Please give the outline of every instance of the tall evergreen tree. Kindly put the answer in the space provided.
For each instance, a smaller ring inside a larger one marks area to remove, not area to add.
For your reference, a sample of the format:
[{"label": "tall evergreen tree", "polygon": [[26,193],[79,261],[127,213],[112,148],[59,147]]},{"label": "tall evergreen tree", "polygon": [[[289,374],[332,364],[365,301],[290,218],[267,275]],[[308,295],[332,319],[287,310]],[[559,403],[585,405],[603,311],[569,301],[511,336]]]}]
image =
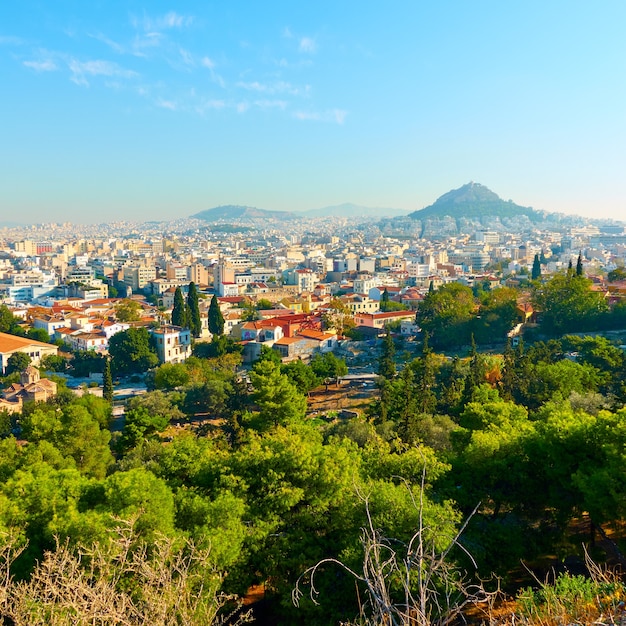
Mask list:
[{"label": "tall evergreen tree", "polygon": [[389,294],[387,289],[386,287],[381,295],[379,306],[379,307],[381,311],[385,312],[389,310],[389,303],[390,299]]},{"label": "tall evergreen tree", "polygon": [[413,368],[406,366],[402,371],[401,375],[402,391],[402,396],[400,400],[401,405],[398,426],[398,433],[403,442],[410,444],[414,442],[417,437],[416,432],[416,424],[418,417],[418,410],[414,393],[415,389]]},{"label": "tall evergreen tree", "polygon": [[484,356],[478,353],[473,334],[471,335],[471,343],[469,369],[465,381],[463,400],[463,405],[472,401],[473,393],[479,386],[485,382],[486,368]]},{"label": "tall evergreen tree", "polygon": [[103,397],[107,402],[112,403],[113,401],[113,385],[111,369],[111,363],[108,357],[105,362],[103,374]]},{"label": "tall evergreen tree", "polygon": [[414,364],[416,375],[416,403],[420,413],[425,413],[429,414],[434,413],[437,403],[437,398],[434,390],[436,381],[436,373],[437,369],[434,355],[428,344],[429,335],[425,331],[422,349],[422,357],[415,359]]},{"label": "tall evergreen tree", "polygon": [[568,265],[568,274],[569,274],[573,273],[573,267],[572,260],[570,257]]},{"label": "tall evergreen tree", "polygon": [[432,280],[430,280],[429,285],[428,293],[432,293],[435,291],[434,286],[434,281]]},{"label": "tall evergreen tree", "polygon": [[224,318],[220,309],[218,300],[216,295],[213,295],[208,312],[208,323],[209,331],[214,335],[223,335],[224,331]]},{"label": "tall evergreen tree", "polygon": [[190,282],[187,298],[187,306],[188,322],[192,335],[196,338],[200,336],[202,328],[201,327],[201,322],[198,293],[195,283]]},{"label": "tall evergreen tree", "polygon": [[537,280],[541,275],[541,266],[539,256],[538,254],[535,254],[532,267],[531,278],[533,280]]},{"label": "tall evergreen tree", "polygon": [[396,374],[396,368],[394,359],[395,353],[395,346],[391,332],[387,330],[383,343],[378,365],[378,373],[382,378],[390,380],[394,378]]},{"label": "tall evergreen tree", "polygon": [[576,276],[583,276],[582,252],[580,252],[577,260],[576,269]]},{"label": "tall evergreen tree", "polygon": [[187,308],[180,287],[177,287],[175,291],[173,308],[171,320],[173,325],[185,328],[188,327],[188,321]]}]

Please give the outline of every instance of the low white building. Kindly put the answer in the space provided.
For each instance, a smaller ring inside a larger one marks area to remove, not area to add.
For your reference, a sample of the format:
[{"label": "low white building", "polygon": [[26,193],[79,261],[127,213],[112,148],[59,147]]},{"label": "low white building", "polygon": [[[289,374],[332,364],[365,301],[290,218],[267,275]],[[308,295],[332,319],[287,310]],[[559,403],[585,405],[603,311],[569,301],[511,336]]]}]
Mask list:
[{"label": "low white building", "polygon": [[161,363],[180,363],[185,361],[191,354],[191,333],[189,329],[171,325],[167,325],[150,331],[154,339],[158,357]]}]

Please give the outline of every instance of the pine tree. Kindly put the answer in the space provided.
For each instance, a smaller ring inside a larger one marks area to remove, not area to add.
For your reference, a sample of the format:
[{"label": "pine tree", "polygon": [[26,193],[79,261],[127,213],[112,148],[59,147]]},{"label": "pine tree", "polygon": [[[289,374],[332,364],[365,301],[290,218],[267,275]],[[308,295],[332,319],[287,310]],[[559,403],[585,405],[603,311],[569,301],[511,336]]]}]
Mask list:
[{"label": "pine tree", "polygon": [[180,287],[177,287],[175,291],[173,308],[171,320],[173,325],[185,328],[188,327],[188,321],[187,308]]},{"label": "pine tree", "polygon": [[577,260],[576,271],[576,276],[583,276],[582,252],[580,252]]},{"label": "pine tree", "polygon": [[535,254],[532,267],[531,279],[536,280],[540,278],[541,274],[541,266],[539,256],[538,254]]},{"label": "pine tree", "polygon": [[224,318],[220,309],[218,300],[216,295],[214,295],[211,301],[208,312],[208,323],[209,331],[214,335],[223,335],[224,331]]},{"label": "pine tree", "polygon": [[112,403],[113,401],[113,385],[111,369],[111,363],[108,357],[105,362],[103,374],[103,397],[107,402]]},{"label": "pine tree", "polygon": [[202,330],[201,323],[198,294],[196,286],[194,282],[190,282],[187,298],[187,306],[188,322],[192,335],[196,338],[200,336]]}]

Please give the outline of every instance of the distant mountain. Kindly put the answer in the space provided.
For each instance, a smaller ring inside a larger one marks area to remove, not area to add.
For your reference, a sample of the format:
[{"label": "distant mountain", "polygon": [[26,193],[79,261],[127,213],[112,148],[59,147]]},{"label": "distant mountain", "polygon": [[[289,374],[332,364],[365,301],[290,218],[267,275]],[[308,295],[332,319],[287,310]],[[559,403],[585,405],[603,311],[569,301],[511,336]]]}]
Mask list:
[{"label": "distant mountain", "polygon": [[479,183],[471,182],[461,187],[448,192],[437,199],[434,204],[409,214],[409,217],[416,220],[439,219],[446,217],[457,219],[480,219],[486,217],[497,217],[501,219],[512,218],[523,215],[535,222],[541,221],[545,216],[544,212],[537,211],[531,208],[518,205],[510,200],[504,201],[498,195]]},{"label": "distant mountain", "polygon": [[297,217],[295,213],[284,211],[270,211],[253,207],[234,205],[224,205],[205,210],[191,216],[190,217],[210,222],[214,222],[222,220],[249,220],[268,219],[291,220]]},{"label": "distant mountain", "polygon": [[306,211],[301,214],[307,217],[362,217],[376,219],[387,217],[406,216],[409,212],[403,209],[372,207],[368,207],[351,203],[345,203]]}]

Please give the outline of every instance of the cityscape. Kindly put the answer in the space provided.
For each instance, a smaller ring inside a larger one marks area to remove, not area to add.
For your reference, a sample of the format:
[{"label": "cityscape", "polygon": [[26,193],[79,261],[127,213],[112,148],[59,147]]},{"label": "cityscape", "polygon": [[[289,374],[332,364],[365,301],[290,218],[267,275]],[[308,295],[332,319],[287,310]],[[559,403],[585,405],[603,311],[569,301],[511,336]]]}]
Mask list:
[{"label": "cityscape", "polygon": [[457,626],[625,625],[626,621],[626,207],[624,77],[626,4],[621,2],[396,2],[234,3],[121,0],[93,3],[24,1],[0,4],[1,139],[0,160],[0,626]]}]

